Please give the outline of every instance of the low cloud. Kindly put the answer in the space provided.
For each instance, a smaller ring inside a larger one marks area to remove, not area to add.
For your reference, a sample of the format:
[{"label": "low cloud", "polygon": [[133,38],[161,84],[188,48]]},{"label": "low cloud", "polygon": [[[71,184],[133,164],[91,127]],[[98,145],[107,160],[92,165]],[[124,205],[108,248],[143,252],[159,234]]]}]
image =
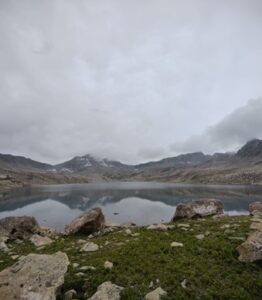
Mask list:
[{"label": "low cloud", "polygon": [[203,151],[207,153],[212,153],[220,151],[232,151],[236,150],[249,140],[255,138],[262,138],[262,98],[254,100],[251,100],[244,106],[237,109],[225,117],[215,125],[210,127],[200,135],[195,135],[191,137],[183,142],[175,143],[170,146],[170,150],[176,153],[200,151]]}]

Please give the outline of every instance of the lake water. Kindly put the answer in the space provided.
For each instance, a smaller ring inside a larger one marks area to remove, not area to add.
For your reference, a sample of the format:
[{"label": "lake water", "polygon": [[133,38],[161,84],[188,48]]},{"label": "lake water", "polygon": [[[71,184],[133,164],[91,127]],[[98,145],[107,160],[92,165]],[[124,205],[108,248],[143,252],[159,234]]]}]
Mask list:
[{"label": "lake water", "polygon": [[83,212],[93,207],[101,207],[106,218],[106,220],[119,223],[128,222],[133,222],[139,225],[144,225],[166,221],[170,220],[174,214],[177,203],[188,202],[192,200],[207,198],[215,198],[219,199],[223,202],[225,212],[231,215],[242,214],[248,214],[248,206],[250,202],[262,200],[262,187],[254,186],[220,186],[175,184],[157,183],[115,183],[59,185],[42,186],[19,190],[8,198],[0,201],[0,218],[17,215],[23,215],[34,216],[40,224],[51,226],[63,231],[66,224]]}]

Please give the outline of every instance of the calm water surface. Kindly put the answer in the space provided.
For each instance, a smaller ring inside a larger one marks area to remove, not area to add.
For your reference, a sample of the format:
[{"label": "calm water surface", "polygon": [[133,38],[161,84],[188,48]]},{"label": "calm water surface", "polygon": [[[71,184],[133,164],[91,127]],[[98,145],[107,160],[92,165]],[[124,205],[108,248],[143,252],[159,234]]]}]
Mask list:
[{"label": "calm water surface", "polygon": [[177,204],[183,202],[188,202],[194,199],[213,198],[219,199],[223,202],[225,211],[232,215],[248,213],[248,206],[250,202],[262,200],[262,187],[252,186],[219,186],[197,185],[166,184],[164,183],[132,183],[108,183],[90,184],[56,185],[35,187],[18,191],[7,198],[0,201],[0,218],[17,215],[27,215],[34,216],[40,224],[51,226],[61,230],[74,218],[83,212],[93,207],[101,207],[107,220],[120,223],[125,222],[133,222],[139,225],[151,224],[157,222],[168,221],[172,218]]}]

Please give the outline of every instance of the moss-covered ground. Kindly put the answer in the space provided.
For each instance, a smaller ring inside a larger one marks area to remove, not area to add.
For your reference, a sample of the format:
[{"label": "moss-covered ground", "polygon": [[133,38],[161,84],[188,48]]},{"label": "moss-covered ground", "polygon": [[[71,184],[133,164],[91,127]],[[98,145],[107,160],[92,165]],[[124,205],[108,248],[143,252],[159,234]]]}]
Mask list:
[{"label": "moss-covered ground", "polygon": [[[86,299],[96,292],[97,287],[107,280],[124,287],[121,298],[130,300],[143,299],[147,293],[160,286],[167,292],[167,296],[160,299],[197,299],[201,300],[214,299],[239,299],[262,300],[262,263],[243,263],[238,260],[237,246],[242,243],[241,238],[245,239],[250,231],[249,227],[252,219],[248,216],[235,216],[237,217],[210,218],[194,220],[185,220],[176,222],[174,227],[166,231],[154,231],[137,227],[131,228],[132,233],[139,233],[134,236],[127,234],[123,228],[89,239],[85,236],[60,237],[50,245],[38,251],[30,242],[8,244],[12,249],[12,255],[26,255],[30,253],[48,254],[60,251],[67,253],[71,264],[65,278],[63,292],[72,289],[77,291],[77,299]],[[93,242],[102,247],[97,252],[80,253],[80,239]],[[11,255],[0,251],[0,270],[14,263]],[[104,264],[107,260],[115,264],[111,270],[104,268]],[[171,248],[171,243],[175,241],[183,243],[183,247]],[[93,266],[96,270],[79,270],[84,266]],[[195,237],[199,234],[206,234],[204,239],[199,240]],[[188,227],[179,227],[181,223],[190,225]],[[186,282],[186,288],[181,286],[182,281]],[[72,267],[75,262],[79,267]]]}]

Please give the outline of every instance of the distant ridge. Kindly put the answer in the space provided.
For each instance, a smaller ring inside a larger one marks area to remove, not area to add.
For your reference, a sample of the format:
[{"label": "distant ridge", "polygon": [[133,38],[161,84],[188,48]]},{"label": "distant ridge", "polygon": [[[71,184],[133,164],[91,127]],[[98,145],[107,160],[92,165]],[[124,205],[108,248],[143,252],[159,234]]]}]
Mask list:
[{"label": "distant ridge", "polygon": [[6,154],[0,154],[0,169],[3,169],[17,171],[31,171],[73,173],[84,175],[98,173],[98,174],[133,173],[141,172],[145,171],[149,172],[153,169],[163,169],[167,168],[184,169],[188,169],[198,167],[211,167],[232,165],[243,164],[247,159],[249,165],[262,159],[262,140],[254,139],[249,141],[235,153],[216,153],[212,155],[206,155],[201,152],[190,153],[162,159],[158,161],[154,161],[136,165],[130,165],[124,164],[118,161],[111,160],[104,158],[103,159],[97,158],[89,154],[82,156],[77,156],[70,160],[56,165],[52,165],[35,161],[25,157]]},{"label": "distant ridge", "polygon": [[52,169],[52,165],[47,164],[36,161],[22,156],[18,156],[7,154],[0,154],[0,168],[4,169],[17,170],[27,170],[42,171],[46,171],[50,169]]}]

